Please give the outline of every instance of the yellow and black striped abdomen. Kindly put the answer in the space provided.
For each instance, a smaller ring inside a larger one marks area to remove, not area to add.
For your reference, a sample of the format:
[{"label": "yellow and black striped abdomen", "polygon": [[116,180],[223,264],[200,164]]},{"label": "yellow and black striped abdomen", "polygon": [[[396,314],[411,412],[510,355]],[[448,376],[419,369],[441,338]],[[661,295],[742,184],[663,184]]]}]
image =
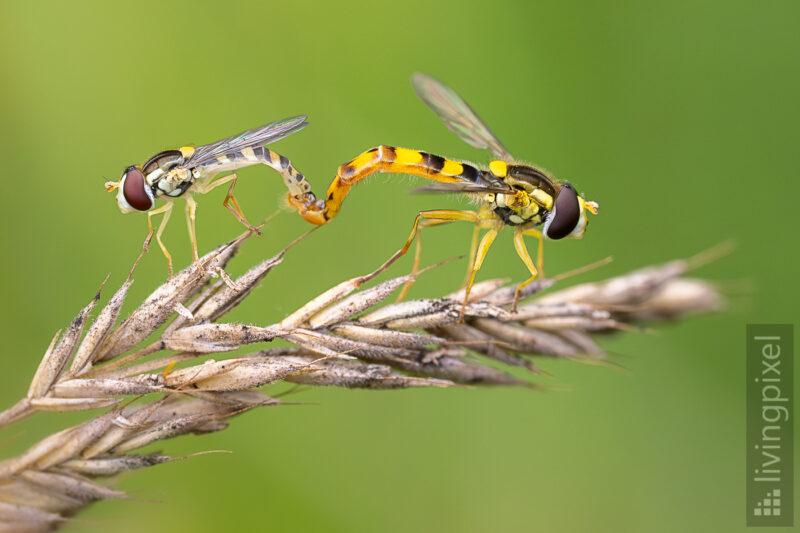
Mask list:
[{"label": "yellow and black striped abdomen", "polygon": [[366,177],[376,173],[404,173],[443,183],[452,183],[463,182],[478,183],[484,172],[470,165],[418,150],[381,145],[365,152],[339,167],[337,174],[328,189],[325,202],[324,216],[325,222],[338,214],[341,204],[351,188]]},{"label": "yellow and black striped abdomen", "polygon": [[337,176],[342,182],[353,185],[361,179],[376,172],[401,173],[407,173],[440,182],[476,181],[480,171],[472,166],[429,153],[417,150],[381,145],[363,153],[349,162],[339,167]]},{"label": "yellow and black striped abdomen", "polygon": [[213,160],[204,163],[192,170],[196,179],[209,178],[223,172],[233,171],[256,164],[263,164],[269,166],[281,175],[290,194],[294,196],[300,196],[311,191],[310,185],[301,172],[294,168],[289,159],[264,146],[253,146],[220,154]]}]

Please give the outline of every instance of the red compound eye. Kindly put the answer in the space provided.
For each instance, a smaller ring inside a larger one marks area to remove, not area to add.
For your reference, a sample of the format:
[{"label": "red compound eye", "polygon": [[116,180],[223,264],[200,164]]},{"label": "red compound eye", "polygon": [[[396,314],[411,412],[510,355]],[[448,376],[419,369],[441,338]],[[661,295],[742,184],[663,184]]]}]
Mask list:
[{"label": "red compound eye", "polygon": [[144,177],[141,171],[135,167],[131,167],[126,170],[123,188],[123,195],[128,204],[135,209],[142,211],[147,211],[153,206],[153,202],[147,192]]}]

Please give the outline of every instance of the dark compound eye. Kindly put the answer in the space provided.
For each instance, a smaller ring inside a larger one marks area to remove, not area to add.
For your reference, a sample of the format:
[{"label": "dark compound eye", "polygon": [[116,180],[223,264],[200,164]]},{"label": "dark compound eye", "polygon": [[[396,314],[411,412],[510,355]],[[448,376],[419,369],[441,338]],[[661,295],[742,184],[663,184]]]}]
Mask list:
[{"label": "dark compound eye", "polygon": [[145,188],[146,186],[142,172],[137,167],[131,167],[126,170],[123,188],[123,195],[128,204],[135,209],[142,211],[147,211],[152,207],[153,203]]},{"label": "dark compound eye", "polygon": [[579,223],[581,212],[577,193],[571,185],[565,184],[561,188],[556,198],[554,209],[554,213],[547,228],[547,237],[554,239],[560,239],[565,237],[571,233]]}]

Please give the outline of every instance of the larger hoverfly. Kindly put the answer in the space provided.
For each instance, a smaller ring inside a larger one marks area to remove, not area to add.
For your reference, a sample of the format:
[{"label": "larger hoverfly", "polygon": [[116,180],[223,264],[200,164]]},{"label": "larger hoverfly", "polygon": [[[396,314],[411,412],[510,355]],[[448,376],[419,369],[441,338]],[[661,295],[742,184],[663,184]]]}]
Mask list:
[{"label": "larger hoverfly", "polygon": [[[404,254],[421,228],[456,221],[466,221],[475,224],[470,255],[471,260],[465,293],[466,304],[475,276],[500,229],[507,225],[514,227],[514,247],[530,273],[530,278],[518,286],[514,303],[515,309],[521,290],[543,272],[543,239],[582,238],[588,223],[586,212],[597,213],[598,204],[584,199],[571,184],[557,180],[545,170],[535,166],[516,162],[504,146],[466,103],[451,89],[429,76],[417,73],[411,79],[417,94],[444,122],[449,129],[473,147],[490,150],[496,158],[484,168],[416,150],[382,145],[369,150],[341,166],[329,187],[325,199],[317,199],[310,191],[298,196],[289,194],[288,201],[306,221],[319,225],[325,224],[338,214],[342,202],[352,187],[371,174],[380,172],[412,174],[439,183],[424,189],[430,191],[466,193],[480,204],[477,211],[455,210],[435,210],[419,212],[406,242],[396,256]],[[533,236],[539,241],[536,265],[529,255],[523,236]],[[414,266],[414,272],[418,270],[419,247]],[[488,230],[478,243],[478,237],[481,229]]]},{"label": "larger hoverfly", "polygon": [[[288,159],[265,147],[269,143],[275,142],[302,129],[307,126],[306,116],[298,116],[277,121],[205,146],[184,146],[177,149],[163,151],[151,157],[142,165],[134,165],[126,168],[119,181],[105,183],[108,191],[118,190],[116,197],[117,205],[122,212],[143,211],[148,212],[148,236],[145,242],[145,251],[154,233],[152,221],[154,215],[163,213],[163,217],[155,235],[158,243],[167,260],[170,277],[173,273],[171,256],[160,238],[172,212],[174,198],[182,196],[186,199],[186,218],[195,262],[198,263],[198,251],[195,230],[195,222],[197,205],[191,193],[204,194],[224,184],[230,184],[223,204],[243,224],[253,231],[259,232],[245,218],[233,192],[238,176],[233,173],[212,181],[214,177],[222,173],[257,164],[264,164],[279,172],[292,196],[299,196],[310,192],[310,186],[302,174],[293,167]],[[165,204],[155,208],[157,198],[163,200]]]}]

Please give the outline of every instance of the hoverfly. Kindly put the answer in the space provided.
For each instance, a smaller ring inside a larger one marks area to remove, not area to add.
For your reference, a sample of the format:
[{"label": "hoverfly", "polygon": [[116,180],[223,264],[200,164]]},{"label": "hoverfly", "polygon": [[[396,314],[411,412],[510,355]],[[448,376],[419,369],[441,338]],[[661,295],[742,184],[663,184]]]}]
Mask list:
[{"label": "hoverfly", "polygon": [[[515,248],[531,276],[517,287],[513,308],[516,309],[520,291],[543,272],[543,239],[582,238],[588,222],[586,211],[597,214],[598,204],[584,199],[571,184],[559,181],[542,168],[517,162],[472,109],[451,89],[429,76],[417,73],[411,79],[417,94],[440,118],[450,130],[473,147],[490,150],[497,159],[489,162],[487,169],[416,150],[382,145],[367,151],[341,166],[329,187],[325,199],[317,199],[310,191],[299,197],[289,194],[288,201],[306,221],[319,225],[327,223],[338,214],[342,202],[352,187],[371,174],[379,172],[412,174],[438,183],[422,189],[429,191],[466,193],[481,206],[476,211],[454,210],[419,211],[407,240],[395,257],[406,253],[415,237],[422,228],[456,221],[467,221],[475,224],[470,255],[470,265],[465,290],[465,307],[476,274],[500,229],[507,225],[513,227]],[[523,236],[534,236],[538,241],[538,257],[535,265],[526,248]],[[420,245],[418,240],[413,272],[418,270]],[[488,230],[478,243],[478,237],[481,229]]]},{"label": "hoverfly", "polygon": [[[119,190],[116,196],[117,205],[122,212],[147,211],[149,233],[144,245],[145,252],[154,232],[152,216],[163,213],[163,217],[155,235],[158,243],[167,260],[170,277],[172,276],[172,259],[161,238],[173,208],[174,197],[184,196],[186,200],[186,217],[194,260],[199,265],[198,250],[195,232],[196,202],[191,193],[204,194],[218,187],[229,183],[228,193],[222,203],[242,224],[260,235],[259,230],[248,223],[233,193],[238,176],[233,173],[212,181],[218,174],[257,164],[267,165],[282,175],[285,184],[293,196],[305,194],[310,191],[310,186],[302,174],[293,167],[288,159],[265,147],[269,143],[275,142],[302,129],[307,126],[306,116],[298,116],[277,121],[205,146],[184,146],[177,149],[163,151],[149,158],[144,164],[127,167],[118,182],[105,182],[107,191]],[[155,208],[157,198],[165,202],[162,206]]]}]

